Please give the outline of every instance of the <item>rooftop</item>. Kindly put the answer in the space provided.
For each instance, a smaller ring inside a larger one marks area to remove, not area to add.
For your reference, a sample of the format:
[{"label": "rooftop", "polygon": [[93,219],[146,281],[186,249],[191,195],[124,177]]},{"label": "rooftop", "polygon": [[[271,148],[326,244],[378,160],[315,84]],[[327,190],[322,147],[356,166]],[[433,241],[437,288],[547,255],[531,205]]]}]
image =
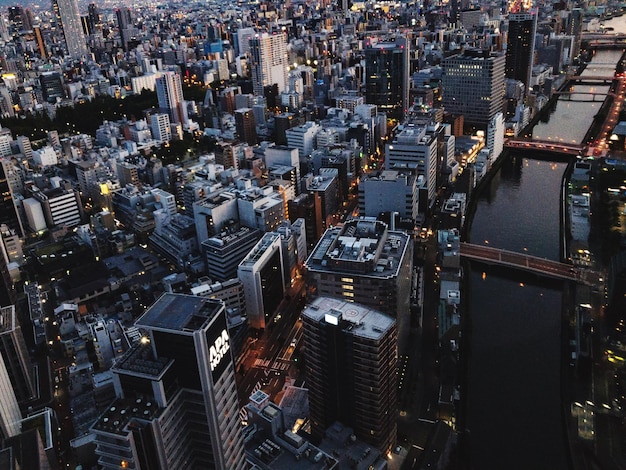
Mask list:
[{"label": "rooftop", "polygon": [[329,324],[333,324],[350,331],[355,336],[376,340],[382,338],[394,325],[396,320],[382,313],[359,304],[329,297],[318,297],[304,309],[302,315],[316,322],[325,322]]},{"label": "rooftop", "polygon": [[116,399],[111,405],[92,426],[92,430],[126,436],[130,431],[125,428],[132,419],[150,420],[156,417],[159,411],[157,404],[153,401],[140,397],[132,399]]},{"label": "rooftop", "polygon": [[164,293],[136,322],[136,327],[144,327],[150,329],[161,329],[173,331],[184,331],[191,332],[202,328],[211,321],[216,314],[222,309],[223,304],[219,301],[191,295],[168,293]]},{"label": "rooftop", "polygon": [[355,273],[384,278],[392,277],[397,275],[405,255],[409,240],[408,235],[403,232],[389,231],[385,223],[369,218],[351,219],[341,226],[329,228],[323,235],[306,262],[306,266],[309,271],[341,273]]}]

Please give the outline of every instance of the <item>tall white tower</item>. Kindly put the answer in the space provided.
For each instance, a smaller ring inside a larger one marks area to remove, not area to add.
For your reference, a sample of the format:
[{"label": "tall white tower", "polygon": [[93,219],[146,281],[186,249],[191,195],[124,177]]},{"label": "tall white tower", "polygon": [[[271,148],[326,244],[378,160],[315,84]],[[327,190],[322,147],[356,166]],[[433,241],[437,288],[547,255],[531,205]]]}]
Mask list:
[{"label": "tall white tower", "polygon": [[176,123],[185,123],[187,119],[184,104],[181,77],[177,72],[169,71],[165,71],[162,76],[156,79],[156,89],[159,106],[163,111],[167,111],[170,117],[171,122]]},{"label": "tall white tower", "polygon": [[270,85],[277,84],[279,93],[285,90],[287,84],[289,63],[288,65],[287,43],[284,34],[272,34],[265,33],[254,36],[250,40],[250,46],[251,64],[253,87],[255,95],[263,96],[264,87]]}]

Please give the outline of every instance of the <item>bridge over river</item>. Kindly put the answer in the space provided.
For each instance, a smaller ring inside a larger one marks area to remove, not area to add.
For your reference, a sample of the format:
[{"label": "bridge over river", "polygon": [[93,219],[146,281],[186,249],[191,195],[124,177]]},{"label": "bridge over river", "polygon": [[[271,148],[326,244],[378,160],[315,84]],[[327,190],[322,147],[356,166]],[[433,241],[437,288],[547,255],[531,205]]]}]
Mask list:
[{"label": "bridge over river", "polygon": [[460,242],[460,253],[462,257],[484,263],[509,267],[556,279],[569,280],[592,286],[598,286],[602,284],[604,279],[601,273],[592,270],[575,267],[571,264],[564,263],[534,256],[486,246],[473,244],[466,242]]}]

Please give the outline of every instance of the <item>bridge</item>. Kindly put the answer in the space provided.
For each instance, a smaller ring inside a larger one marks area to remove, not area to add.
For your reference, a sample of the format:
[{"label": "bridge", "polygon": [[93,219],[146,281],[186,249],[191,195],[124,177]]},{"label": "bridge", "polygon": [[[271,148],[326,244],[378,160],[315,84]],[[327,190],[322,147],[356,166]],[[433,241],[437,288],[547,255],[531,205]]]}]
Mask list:
[{"label": "bridge", "polygon": [[612,82],[616,77],[613,75],[567,75],[567,80],[573,81],[581,84],[588,83],[595,84],[599,82],[602,83]]},{"label": "bridge", "polygon": [[560,142],[537,140],[530,140],[509,138],[505,140],[505,147],[516,149],[541,151],[561,154],[569,156],[577,156],[582,154],[584,150],[583,146],[575,144],[568,144]]},{"label": "bridge", "polygon": [[489,264],[494,264],[511,267],[556,279],[573,280],[577,280],[577,271],[572,265],[546,259],[487,246],[477,245],[461,241],[460,246],[460,256]]},{"label": "bridge", "polygon": [[478,245],[465,242],[460,242],[460,255],[468,259],[478,261],[483,263],[510,267],[554,279],[569,280],[592,286],[599,286],[604,280],[602,274],[593,270],[576,268],[572,265],[530,255],[482,245]]}]

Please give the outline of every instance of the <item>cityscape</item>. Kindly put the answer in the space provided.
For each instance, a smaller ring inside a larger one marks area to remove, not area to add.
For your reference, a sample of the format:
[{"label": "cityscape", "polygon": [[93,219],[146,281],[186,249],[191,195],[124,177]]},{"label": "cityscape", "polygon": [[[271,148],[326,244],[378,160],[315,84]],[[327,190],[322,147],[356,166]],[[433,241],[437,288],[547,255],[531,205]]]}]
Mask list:
[{"label": "cityscape", "polygon": [[277,1],[1,0],[0,13],[0,470],[77,470],[325,470],[622,470],[626,462],[626,3],[615,0]]}]

